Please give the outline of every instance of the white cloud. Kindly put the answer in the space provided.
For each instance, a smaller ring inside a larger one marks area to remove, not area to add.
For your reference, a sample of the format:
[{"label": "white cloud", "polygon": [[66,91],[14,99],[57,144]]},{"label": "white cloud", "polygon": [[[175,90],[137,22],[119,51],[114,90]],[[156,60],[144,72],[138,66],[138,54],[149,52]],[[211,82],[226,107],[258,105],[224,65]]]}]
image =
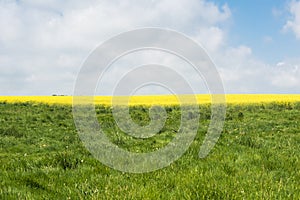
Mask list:
[{"label": "white cloud", "polygon": [[199,30],[194,38],[197,41],[202,44],[207,51],[212,53],[218,50],[224,46],[225,40],[225,34],[223,30],[218,27],[214,26],[210,26],[212,27],[207,27],[199,29]]},{"label": "white cloud", "polygon": [[0,34],[0,44],[2,43],[6,43],[15,41],[18,37],[20,33],[21,29],[21,23],[18,16],[15,14],[17,13],[19,9],[18,6],[12,3],[6,3],[8,4],[1,5],[0,8],[0,25],[1,29]]},{"label": "white cloud", "polygon": [[285,64],[285,62],[279,62],[275,65],[278,67],[284,66]]},{"label": "white cloud", "polygon": [[[251,47],[241,45],[232,47],[227,44],[228,34],[226,24],[232,17],[230,9],[226,4],[221,7],[207,0],[155,0],[151,1],[145,0],[134,1],[130,0],[105,0],[101,1],[93,0],[81,1],[77,0],[71,1],[48,0],[42,1],[27,0],[29,1],[0,1],[0,90],[0,95],[47,95],[55,93],[62,94],[72,94],[75,80],[81,65],[90,52],[102,42],[114,35],[134,28],[151,26],[169,28],[182,32],[199,42],[204,46],[217,65],[225,84],[226,91],[231,93],[248,92],[264,92],[284,90],[296,91],[292,89],[298,83],[296,80],[300,70],[293,74],[288,66],[284,71],[266,64],[253,58]],[[167,65],[177,65],[178,70],[186,71],[192,82],[197,78],[175,59],[163,58],[153,55],[143,55],[136,61],[156,59]],[[300,2],[292,2],[290,12],[294,16],[286,25],[286,29],[291,29],[300,37],[299,23]],[[279,77],[285,77],[285,87],[280,86]],[[109,76],[106,81],[109,85]],[[122,73],[118,70],[115,74]]]},{"label": "white cloud", "polygon": [[227,93],[299,93],[300,78],[300,71],[299,66],[300,60],[298,59],[291,60],[289,59],[281,61],[274,65],[270,65],[266,63],[255,58],[252,54],[251,48],[242,45],[238,47],[232,48],[227,48],[219,54],[216,54],[214,57],[219,69],[220,74],[224,82],[225,89]]},{"label": "white cloud", "polygon": [[283,89],[295,88],[296,91],[300,84],[300,78],[299,80],[300,75],[300,71],[298,67],[298,65],[294,65],[288,66],[285,64],[283,64],[279,66],[282,68],[277,69],[276,73],[274,73],[274,76],[272,80],[272,85],[274,85],[276,87]]},{"label": "white cloud", "polygon": [[300,39],[300,1],[296,1],[294,0],[290,3],[289,7],[289,11],[292,17],[291,19],[287,21],[283,29],[284,31],[291,30],[293,31],[297,39]]},{"label": "white cloud", "polygon": [[80,66],[91,50],[108,38],[123,31],[127,31],[133,28],[151,26],[171,28],[195,37],[200,33],[202,41],[213,41],[209,47],[210,51],[218,48],[223,39],[223,31],[217,26],[228,19],[231,15],[230,10],[226,5],[220,8],[213,3],[203,0],[191,0],[183,2],[179,0],[132,1],[128,0],[116,1],[98,1],[94,0],[82,1],[60,1],[56,0],[36,1],[31,0],[27,1],[0,1],[0,48],[1,56],[0,60],[1,80],[0,94],[17,94],[21,95],[32,94],[44,94],[61,93],[72,94],[73,84]]}]

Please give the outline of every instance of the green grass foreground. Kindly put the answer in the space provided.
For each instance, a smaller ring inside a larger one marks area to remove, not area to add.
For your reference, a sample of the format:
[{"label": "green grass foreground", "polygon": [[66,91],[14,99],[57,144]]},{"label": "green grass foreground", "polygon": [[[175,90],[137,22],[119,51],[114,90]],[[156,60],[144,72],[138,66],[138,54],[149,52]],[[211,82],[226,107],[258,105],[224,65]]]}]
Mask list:
[{"label": "green grass foreground", "polygon": [[[19,103],[11,104],[3,102],[0,105],[0,199],[299,199],[300,192],[300,103],[275,103],[255,105],[229,105],[227,109],[227,116],[223,132],[217,144],[206,159],[198,159],[198,152],[206,133],[210,118],[210,106],[200,105],[201,118],[198,135],[186,153],[178,160],[174,162],[170,166],[154,172],[139,174],[123,173],[107,167],[95,159],[85,148],[80,140],[73,122],[71,106]],[[152,138],[140,140],[132,138],[120,131],[114,122],[110,108],[98,106],[96,110],[99,121],[106,133],[114,143],[123,148],[135,152],[144,152],[153,151],[164,146],[171,140],[178,129],[180,120],[180,108],[175,106],[167,107],[168,118],[164,127],[157,135]],[[132,118],[143,126],[149,122],[148,109],[139,105],[130,109]]]}]

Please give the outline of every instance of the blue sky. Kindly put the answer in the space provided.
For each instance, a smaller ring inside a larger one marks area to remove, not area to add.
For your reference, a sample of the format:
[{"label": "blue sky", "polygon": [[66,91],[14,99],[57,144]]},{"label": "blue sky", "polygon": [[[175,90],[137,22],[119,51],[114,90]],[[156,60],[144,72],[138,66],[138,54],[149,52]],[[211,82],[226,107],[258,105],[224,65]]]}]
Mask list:
[{"label": "blue sky", "polygon": [[[158,27],[172,29],[187,35],[203,46],[216,65],[222,79],[226,93],[300,93],[300,0],[249,0],[245,1],[231,0],[115,0],[89,0],[85,1],[73,0],[60,1],[56,0],[35,1],[31,0],[6,0],[0,2],[0,95],[40,95],[63,94],[72,95],[76,79],[82,65],[92,50],[111,37],[122,32],[145,27]],[[117,81],[130,70],[130,65],[143,64],[154,62],[170,66],[183,73],[198,94],[206,91],[203,80],[199,81],[199,77],[195,77],[192,71],[180,61],[167,55],[150,52],[145,52],[121,60],[119,65],[113,66],[102,82],[107,87],[96,94],[110,95]],[[143,93],[153,94],[162,92],[150,87],[143,89]]]},{"label": "blue sky", "polygon": [[284,32],[282,29],[290,15],[288,9],[290,1],[284,0],[262,0],[264,1],[255,0],[251,1],[222,0],[214,2],[220,5],[225,3],[229,5],[232,13],[232,20],[230,30],[230,41],[233,45],[244,44],[251,47],[253,50],[253,54],[258,58],[266,61],[271,64],[275,64],[286,58],[293,57],[299,57],[299,49],[300,41],[295,38],[291,32]]}]

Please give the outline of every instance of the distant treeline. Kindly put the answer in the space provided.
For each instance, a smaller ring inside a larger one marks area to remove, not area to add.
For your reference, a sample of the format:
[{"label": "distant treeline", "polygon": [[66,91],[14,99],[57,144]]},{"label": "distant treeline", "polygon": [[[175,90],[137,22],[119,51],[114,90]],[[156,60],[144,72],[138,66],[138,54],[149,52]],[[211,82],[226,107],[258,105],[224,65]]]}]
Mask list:
[{"label": "distant treeline", "polygon": [[69,95],[59,94],[52,94],[52,96],[67,96]]}]

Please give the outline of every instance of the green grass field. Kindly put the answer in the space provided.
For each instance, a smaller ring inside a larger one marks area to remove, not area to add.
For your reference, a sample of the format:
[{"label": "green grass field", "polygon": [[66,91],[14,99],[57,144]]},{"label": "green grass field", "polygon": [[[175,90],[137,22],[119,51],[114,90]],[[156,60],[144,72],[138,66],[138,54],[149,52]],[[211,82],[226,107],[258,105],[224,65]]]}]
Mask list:
[{"label": "green grass field", "polygon": [[[208,105],[200,105],[201,114],[200,125],[197,136],[187,152],[170,166],[154,172],[139,174],[123,173],[107,167],[95,159],[84,147],[80,140],[73,122],[71,106],[22,103],[10,103],[1,102],[0,107],[0,199],[300,199],[300,103],[274,103],[255,105],[229,105],[227,109],[227,116],[223,132],[217,144],[207,158],[203,159],[198,159],[198,152],[206,133],[210,118],[210,109]],[[164,127],[158,135],[150,139],[137,140],[130,137],[120,131],[114,122],[110,108],[98,106],[96,110],[99,121],[106,133],[114,143],[127,150],[137,152],[148,152],[164,146],[172,139],[178,128],[180,120],[180,108],[175,106],[167,107],[168,118]],[[141,106],[131,107],[131,116],[137,123],[144,124],[149,123],[148,109]]]}]

